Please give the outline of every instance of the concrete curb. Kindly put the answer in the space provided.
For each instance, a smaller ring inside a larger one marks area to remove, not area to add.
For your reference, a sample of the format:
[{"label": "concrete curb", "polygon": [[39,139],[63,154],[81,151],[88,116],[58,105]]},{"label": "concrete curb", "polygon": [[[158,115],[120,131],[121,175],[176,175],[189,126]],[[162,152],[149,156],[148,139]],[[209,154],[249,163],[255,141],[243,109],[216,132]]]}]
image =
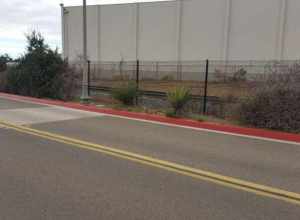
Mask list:
[{"label": "concrete curb", "polygon": [[19,101],[26,101],[33,102],[38,104],[42,104],[59,106],[93,112],[111,115],[116,116],[124,117],[132,119],[145,120],[145,121],[161,123],[186,127],[198,129],[203,129],[222,133],[226,133],[234,135],[254,137],[254,138],[258,138],[276,140],[289,142],[300,143],[300,135],[283,132],[273,131],[261,129],[241,127],[232,125],[227,125],[205,122],[200,122],[192,120],[187,119],[183,119],[171,118],[163,116],[143,113],[130,112],[121,110],[99,108],[93,105],[84,105],[77,103],[60,101],[56,100],[42,99],[22,96],[4,93],[0,93],[0,97],[2,97]]}]

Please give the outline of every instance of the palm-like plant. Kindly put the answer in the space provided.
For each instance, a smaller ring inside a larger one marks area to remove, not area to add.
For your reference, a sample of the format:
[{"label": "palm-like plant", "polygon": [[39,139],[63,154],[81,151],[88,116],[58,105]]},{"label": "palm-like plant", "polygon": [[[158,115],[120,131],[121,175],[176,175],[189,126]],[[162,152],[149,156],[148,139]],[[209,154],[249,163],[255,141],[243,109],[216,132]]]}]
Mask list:
[{"label": "palm-like plant", "polygon": [[187,87],[179,86],[181,87],[177,87],[167,93],[167,98],[174,110],[175,115],[177,115],[183,108],[191,99],[192,98],[191,95],[190,89],[186,88]]}]

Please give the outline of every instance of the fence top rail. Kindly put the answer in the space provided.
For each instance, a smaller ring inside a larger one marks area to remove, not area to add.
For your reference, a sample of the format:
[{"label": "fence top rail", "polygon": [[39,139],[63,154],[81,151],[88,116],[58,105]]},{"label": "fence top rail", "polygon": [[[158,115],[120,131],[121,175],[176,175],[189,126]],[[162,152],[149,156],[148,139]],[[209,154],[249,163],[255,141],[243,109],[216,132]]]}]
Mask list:
[{"label": "fence top rail", "polygon": [[[214,59],[210,60],[209,61],[210,64],[214,64],[235,65],[255,65],[274,64],[300,64],[300,59],[298,60],[212,60]],[[150,64],[171,65],[177,65],[182,64],[180,65],[191,64],[206,64],[206,60],[199,60],[179,61],[158,61],[152,60],[154,61],[148,60],[139,60],[139,64],[142,65]],[[137,60],[129,60],[124,61],[120,60],[122,61],[90,61],[91,64],[98,64],[103,65],[108,64],[106,65],[113,64],[118,64],[122,63],[127,64],[132,64],[136,65],[137,64]],[[83,61],[72,61],[74,62],[69,62],[69,64],[82,64],[85,62]]]}]

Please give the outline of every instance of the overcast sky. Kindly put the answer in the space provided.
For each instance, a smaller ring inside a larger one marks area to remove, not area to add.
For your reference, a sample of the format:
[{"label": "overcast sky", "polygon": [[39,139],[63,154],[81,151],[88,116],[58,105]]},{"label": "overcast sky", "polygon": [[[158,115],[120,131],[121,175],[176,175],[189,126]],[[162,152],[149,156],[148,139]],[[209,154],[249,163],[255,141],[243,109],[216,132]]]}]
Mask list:
[{"label": "overcast sky", "polygon": [[[40,31],[46,39],[46,42],[53,48],[60,48],[61,42],[61,21],[59,4],[63,3],[68,6],[71,5],[80,5],[83,0],[11,0],[0,0],[0,54],[7,53],[12,56],[16,57],[24,52],[25,44],[25,33],[27,33],[34,29],[36,29]],[[140,2],[150,1],[148,0],[87,0],[88,4],[108,4],[117,3]],[[162,0],[154,0],[158,2]]]}]

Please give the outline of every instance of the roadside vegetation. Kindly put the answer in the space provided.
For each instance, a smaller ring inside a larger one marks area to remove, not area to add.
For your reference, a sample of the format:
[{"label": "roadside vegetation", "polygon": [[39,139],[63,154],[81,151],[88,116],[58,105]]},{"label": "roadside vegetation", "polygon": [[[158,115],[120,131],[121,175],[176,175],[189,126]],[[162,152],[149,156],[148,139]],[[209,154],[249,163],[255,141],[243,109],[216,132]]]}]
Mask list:
[{"label": "roadside vegetation", "polygon": [[121,102],[122,104],[131,106],[134,105],[136,97],[137,97],[138,93],[137,89],[136,84],[132,82],[127,82],[129,83],[124,83],[120,86],[118,88],[114,88],[112,92],[112,94],[113,98]]},{"label": "roadside vegetation", "polygon": [[188,88],[181,86],[182,87],[177,87],[167,93],[167,98],[169,102],[172,107],[172,110],[167,112],[167,116],[174,117],[179,116],[183,114],[183,110],[185,106],[191,99],[192,98],[190,90]]},{"label": "roadside vegetation", "polygon": [[0,72],[3,72],[7,70],[7,65],[8,63],[13,61],[13,59],[7,54],[2,54],[4,55],[0,55]]},{"label": "roadside vegetation", "polygon": [[0,92],[5,90],[7,83],[7,75],[8,67],[8,63],[13,61],[13,59],[7,54],[2,54],[4,55],[0,55]]},{"label": "roadside vegetation", "polygon": [[[169,117],[186,117],[200,121],[210,121],[214,123],[223,123],[236,124],[245,126],[283,131],[295,133],[300,133],[300,66],[293,67],[293,71],[286,73],[271,73],[260,83],[254,85],[249,91],[248,95],[244,95],[240,98],[235,96],[229,96],[223,99],[224,105],[221,111],[225,114],[214,113],[210,113],[206,116],[189,112],[189,103],[191,100],[191,93],[189,89],[183,86],[178,86],[168,91],[167,96],[167,100],[171,108],[159,109],[161,110],[154,109],[150,110],[141,106],[134,106],[134,102],[137,92],[134,86],[129,86],[114,90],[113,97],[118,100],[121,101],[122,105],[118,105],[117,109],[123,109],[131,111],[144,112],[150,112],[158,114],[163,114]],[[244,82],[245,73],[242,72]]]},{"label": "roadside vegetation", "polygon": [[[208,115],[201,115],[201,106],[200,101],[192,99],[192,95],[202,93],[199,86],[201,83],[194,81],[188,84],[184,81],[175,81],[169,78],[164,78],[162,82],[153,80],[151,81],[152,89],[156,86],[161,89],[156,91],[166,92],[167,96],[160,101],[165,103],[165,107],[158,109],[152,105],[153,100],[147,101],[149,107],[145,107],[142,102],[136,102],[140,95],[136,83],[126,77],[116,86],[112,87],[112,98],[117,102],[107,106],[130,111],[145,112],[169,116],[170,117],[187,117],[194,120],[239,124],[246,126],[284,131],[289,132],[300,133],[300,65],[296,63],[293,67],[288,66],[279,68],[279,71],[271,71],[270,74],[263,75],[261,79],[250,79],[248,74],[244,69],[240,69],[233,74],[229,75],[217,70],[215,74],[216,78],[209,86],[208,92],[209,96],[215,95],[220,98],[220,109],[209,109],[213,107],[208,104]],[[78,70],[69,66],[67,62],[63,60],[57,50],[52,50],[45,42],[45,40],[39,32],[34,31],[27,35],[27,43],[26,52],[20,57],[14,60],[6,54],[0,55],[0,91],[34,97],[47,98],[66,100],[74,100],[75,96],[75,91],[80,82]],[[138,85],[144,90],[150,89],[142,82]],[[119,79],[107,80],[107,83],[117,83]],[[165,83],[165,88],[159,83]],[[197,112],[190,110],[195,108]],[[230,86],[225,88],[225,84]],[[221,85],[221,89],[216,86]],[[274,70],[278,70],[277,66]]]},{"label": "roadside vegetation", "polygon": [[9,68],[5,76],[5,85],[2,86],[4,91],[11,93],[35,97],[39,97],[57,99],[71,99],[75,85],[73,77],[74,75],[72,71],[61,57],[57,50],[52,50],[45,42],[44,38],[39,32],[34,31],[27,35],[27,45],[25,54],[18,58],[15,64]]},{"label": "roadside vegetation", "polygon": [[236,115],[238,120],[245,125],[249,125],[260,128],[265,128],[285,131],[290,132],[300,133],[300,73],[296,72],[297,73],[291,73],[284,75],[278,75],[276,74],[272,75],[264,85],[254,90],[253,93],[243,100],[237,109],[238,111]]}]

